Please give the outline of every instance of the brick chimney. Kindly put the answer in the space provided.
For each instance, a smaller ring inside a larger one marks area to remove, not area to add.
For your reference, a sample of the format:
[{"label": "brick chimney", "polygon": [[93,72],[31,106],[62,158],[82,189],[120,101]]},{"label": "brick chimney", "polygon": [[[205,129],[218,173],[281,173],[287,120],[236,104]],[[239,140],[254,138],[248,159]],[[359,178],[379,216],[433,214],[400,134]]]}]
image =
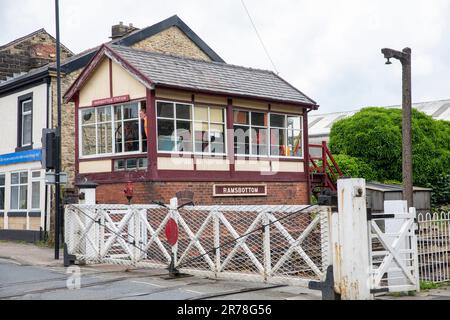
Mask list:
[{"label": "brick chimney", "polygon": [[123,22],[121,22],[117,25],[113,25],[112,28],[111,39],[114,40],[122,37],[136,30],[138,30],[138,28],[135,28],[131,22],[128,26],[126,24],[125,26]]}]

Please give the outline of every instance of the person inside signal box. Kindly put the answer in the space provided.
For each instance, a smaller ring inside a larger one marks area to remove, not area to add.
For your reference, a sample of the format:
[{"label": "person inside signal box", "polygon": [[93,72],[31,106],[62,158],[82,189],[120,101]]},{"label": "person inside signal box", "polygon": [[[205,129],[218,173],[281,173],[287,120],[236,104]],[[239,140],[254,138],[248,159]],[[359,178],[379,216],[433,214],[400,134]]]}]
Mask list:
[{"label": "person inside signal box", "polygon": [[145,152],[147,151],[147,147],[148,127],[148,122],[146,108],[147,107],[143,106],[142,107],[140,111],[141,127],[142,138],[143,144],[143,151]]}]

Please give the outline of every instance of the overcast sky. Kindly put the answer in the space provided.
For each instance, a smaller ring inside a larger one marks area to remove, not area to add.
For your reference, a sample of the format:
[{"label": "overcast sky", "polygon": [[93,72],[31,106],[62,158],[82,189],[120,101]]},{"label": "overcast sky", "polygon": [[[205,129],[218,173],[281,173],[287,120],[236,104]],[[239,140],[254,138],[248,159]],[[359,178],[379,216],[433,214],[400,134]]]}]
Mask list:
[{"label": "overcast sky", "polygon": [[[269,52],[281,76],[320,104],[322,113],[358,109],[364,106],[401,104],[401,68],[398,62],[386,67],[380,51],[384,46],[400,50],[409,45],[413,51],[413,102],[420,102],[450,98],[450,1],[443,0],[245,0]],[[167,0],[163,1],[143,0],[61,0],[61,32],[62,42],[76,53],[109,40],[111,25],[121,22],[131,23],[140,28],[151,25],[175,14],[179,16],[228,63],[274,70],[257,38],[240,0]],[[43,27],[54,36],[54,0],[0,0],[0,45]]]}]

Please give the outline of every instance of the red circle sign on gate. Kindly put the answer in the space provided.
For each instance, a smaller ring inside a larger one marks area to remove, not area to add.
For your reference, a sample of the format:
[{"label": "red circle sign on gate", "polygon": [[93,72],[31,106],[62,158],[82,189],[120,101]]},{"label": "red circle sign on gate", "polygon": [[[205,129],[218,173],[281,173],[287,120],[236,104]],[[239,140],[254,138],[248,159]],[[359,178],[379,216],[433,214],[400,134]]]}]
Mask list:
[{"label": "red circle sign on gate", "polygon": [[176,244],[178,241],[179,232],[177,223],[176,222],[174,219],[170,219],[167,224],[166,227],[165,232],[168,243],[172,246],[176,245]]}]

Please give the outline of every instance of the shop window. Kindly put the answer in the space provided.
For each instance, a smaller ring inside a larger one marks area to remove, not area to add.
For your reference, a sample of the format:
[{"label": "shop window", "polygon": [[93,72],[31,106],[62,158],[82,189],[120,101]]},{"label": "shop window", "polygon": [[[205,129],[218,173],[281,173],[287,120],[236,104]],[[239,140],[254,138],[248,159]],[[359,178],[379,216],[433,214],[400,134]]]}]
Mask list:
[{"label": "shop window", "polygon": [[28,193],[28,172],[17,172],[11,174],[11,197],[10,206],[12,210],[27,210],[28,206],[28,199],[27,201]]},{"label": "shop window", "polygon": [[147,170],[148,166],[148,159],[146,158],[133,158],[131,159],[119,159],[114,161],[114,171],[136,171]]},{"label": "shop window", "polygon": [[32,190],[31,195],[31,209],[34,210],[40,210],[41,204],[41,172],[39,171],[33,171],[32,174],[32,181],[31,186]]},{"label": "shop window", "polygon": [[141,115],[145,113],[145,105],[140,103],[134,103],[130,104],[86,109],[81,110],[81,152],[82,156],[109,155],[117,154],[136,153],[142,152],[146,150],[146,139],[145,122]]},{"label": "shop window", "polygon": [[0,174],[0,211],[4,211],[5,207],[5,174]]}]

